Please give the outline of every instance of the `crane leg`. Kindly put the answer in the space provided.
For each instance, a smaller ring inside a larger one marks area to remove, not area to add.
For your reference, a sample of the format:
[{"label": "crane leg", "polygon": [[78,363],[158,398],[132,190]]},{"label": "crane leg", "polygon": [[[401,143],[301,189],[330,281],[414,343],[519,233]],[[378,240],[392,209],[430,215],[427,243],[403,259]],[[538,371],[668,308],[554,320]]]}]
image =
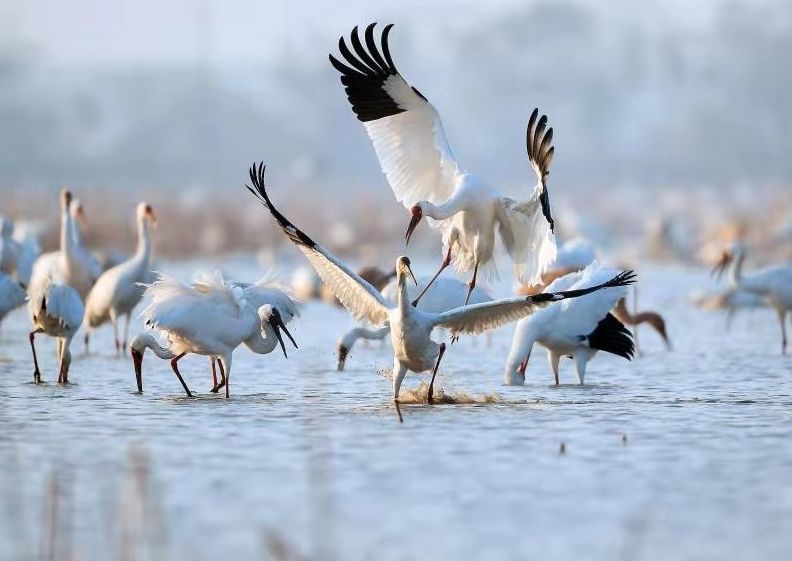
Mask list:
[{"label": "crane leg", "polygon": [[59,373],[57,383],[62,384],[66,383],[64,376],[62,365],[63,357],[63,343],[62,339],[58,338],[56,344],[56,352],[57,360],[59,367]]},{"label": "crane leg", "polygon": [[89,356],[90,352],[89,350],[90,330],[86,329],[86,331],[84,337],[84,356]]},{"label": "crane leg", "polygon": [[[463,305],[467,305],[471,296],[472,292],[476,285],[476,281],[478,268],[478,261],[474,268],[473,276],[471,280],[468,285],[468,291]],[[451,344],[456,343],[459,339],[459,335],[453,335],[451,339]]]},{"label": "crane leg", "polygon": [[416,307],[421,298],[422,298],[431,285],[432,285],[442,272],[442,271],[450,265],[451,259],[451,253],[453,244],[449,244],[448,250],[446,256],[441,264],[439,269],[429,282],[412,302],[412,306]]},{"label": "crane leg", "polygon": [[559,371],[560,355],[555,353],[549,352],[547,356],[548,357],[548,361],[554,376],[554,382],[557,387],[559,384]]},{"label": "crane leg", "polygon": [[477,261],[474,267],[473,275],[471,281],[469,282],[467,295],[465,300],[464,305],[467,305],[471,296],[472,292],[476,285],[477,274],[479,263]]},{"label": "crane leg", "polygon": [[584,381],[587,362],[586,356],[580,352],[579,354],[575,355],[574,358],[577,376],[579,385],[584,385]]},{"label": "crane leg", "polygon": [[213,385],[210,391],[211,393],[215,393],[219,390],[218,386],[216,370],[216,360],[214,357],[210,357],[210,362],[212,373]]},{"label": "crane leg", "polygon": [[777,312],[781,328],[782,340],[782,354],[786,354],[787,343],[786,320],[786,310],[782,310],[778,309]]},{"label": "crane leg", "polygon": [[445,343],[441,343],[439,348],[439,352],[436,363],[434,367],[430,384],[428,389],[427,400],[429,404],[433,404],[433,386],[438,369],[442,358],[446,349]]},{"label": "crane leg", "polygon": [[31,346],[34,364],[33,382],[37,384],[41,383],[41,375],[37,359],[36,351],[34,343],[35,331],[31,331],[29,335],[30,346]]},{"label": "crane leg", "polygon": [[222,380],[220,385],[225,387],[225,398],[229,398],[230,386],[230,371],[231,367],[230,363],[225,362],[224,359],[218,359],[218,364]]},{"label": "crane leg", "polygon": [[177,363],[181,359],[186,355],[186,353],[182,353],[171,360],[170,363],[173,370],[179,380],[185,391],[188,397],[193,397],[188,387],[182,377],[179,371]]},{"label": "crane leg", "polygon": [[220,372],[220,381],[215,388],[211,392],[216,393],[221,389],[225,387],[227,381],[224,368],[220,360],[219,359],[215,359],[217,365],[218,365]]},{"label": "crane leg", "polygon": [[113,326],[116,355],[117,358],[121,356],[121,343],[119,338],[118,329],[118,318],[113,314],[111,317],[111,321]]},{"label": "crane leg", "polygon": [[126,348],[129,337],[129,326],[131,317],[131,313],[127,313],[125,322],[124,335],[122,342],[121,348],[122,352],[122,357],[126,352]]}]

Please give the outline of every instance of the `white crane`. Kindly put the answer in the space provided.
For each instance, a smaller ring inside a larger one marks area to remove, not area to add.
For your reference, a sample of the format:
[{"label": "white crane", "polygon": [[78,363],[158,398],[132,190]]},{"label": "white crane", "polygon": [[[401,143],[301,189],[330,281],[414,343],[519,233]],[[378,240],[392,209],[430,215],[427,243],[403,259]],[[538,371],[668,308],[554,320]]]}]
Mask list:
[{"label": "white crane", "polygon": [[79,232],[78,222],[81,218],[81,204],[73,198],[70,191],[64,190],[61,194],[61,220],[60,247],[59,251],[48,253],[40,256],[33,265],[30,282],[30,293],[39,290],[49,279],[54,278],[75,288],[84,300],[96,280],[102,272],[101,266],[91,252],[81,245],[81,236]]},{"label": "white crane", "polygon": [[[89,339],[92,331],[109,320],[113,324],[116,351],[118,355],[125,351],[127,340],[131,313],[142,297],[145,290],[141,283],[149,282],[151,274],[150,265],[152,246],[150,229],[157,223],[151,205],[143,202],[136,207],[136,218],[138,233],[137,251],[130,259],[105,271],[97,280],[87,297],[85,321],[87,330],[85,336],[85,350],[87,355],[89,348]],[[122,315],[126,317],[125,329],[123,339],[119,339],[118,323]]]},{"label": "white crane", "polygon": [[786,322],[787,313],[792,309],[792,265],[781,265],[765,268],[750,274],[743,274],[742,270],[746,253],[744,246],[737,241],[729,249],[724,251],[720,260],[712,271],[719,276],[728,268],[728,279],[732,288],[759,295],[775,310],[780,324],[782,337],[782,354],[786,354],[787,341]]},{"label": "white crane", "polygon": [[0,326],[8,313],[23,305],[25,301],[26,297],[25,291],[22,286],[8,275],[4,273],[0,273]]},{"label": "white crane", "polygon": [[249,174],[254,187],[246,186],[266,207],[288,237],[304,255],[347,310],[359,321],[366,321],[376,326],[390,325],[391,342],[394,350],[393,381],[393,401],[401,421],[398,397],[401,384],[408,370],[418,373],[433,369],[428,391],[428,402],[432,403],[433,382],[446,347],[444,343],[438,344],[430,337],[434,328],[446,328],[454,335],[461,333],[478,333],[495,328],[529,315],[538,308],[551,302],[584,295],[611,286],[620,286],[631,283],[634,275],[631,271],[620,274],[602,285],[576,291],[556,293],[544,293],[532,296],[511,298],[475,305],[458,307],[442,313],[423,312],[410,304],[406,285],[408,275],[417,284],[410,268],[410,259],[405,256],[398,257],[395,264],[398,290],[396,305],[389,304],[377,290],[353,272],[350,268],[331,253],[317,244],[279,212],[272,204],[266,192],[264,177],[264,163],[251,167]]},{"label": "white crane", "polygon": [[83,319],[84,307],[81,298],[75,289],[52,278],[50,278],[36,286],[35,291],[29,295],[28,310],[33,327],[29,335],[34,364],[34,372],[33,377],[34,383],[40,383],[41,377],[34,342],[35,334],[42,333],[58,339],[56,349],[59,366],[58,383],[68,383],[68,377],[71,360],[70,344]]},{"label": "white crane", "polygon": [[[142,393],[142,359],[147,347],[159,357],[170,360],[171,366],[188,396],[192,396],[178,369],[178,361],[187,354],[196,354],[209,357],[212,364],[217,358],[223,382],[213,388],[214,393],[225,385],[225,396],[229,397],[230,377],[233,351],[243,343],[256,354],[269,354],[280,344],[285,356],[287,352],[280,333],[281,329],[296,347],[296,343],[285,325],[299,314],[296,303],[276,285],[267,281],[254,284],[226,282],[218,276],[187,285],[166,276],[161,277],[147,288],[146,295],[152,299],[142,313],[148,329],[139,335],[129,344],[136,375],[138,390]],[[155,333],[162,334],[167,341],[166,348],[158,343]]]},{"label": "white crane", "polygon": [[492,186],[462,168],[451,151],[438,112],[418,90],[409,86],[396,69],[389,51],[388,36],[393,24],[384,27],[379,48],[374,37],[374,23],[365,29],[365,48],[355,27],[351,34],[352,54],[342,37],[339,41],[339,49],[346,65],[330,54],[330,62],[339,72],[353,111],[364,125],[377,154],[381,166],[398,201],[410,210],[412,216],[406,235],[407,243],[423,216],[432,218],[431,225],[442,232],[445,256],[435,278],[451,263],[452,251],[456,245],[455,261],[458,273],[473,271],[468,290],[474,289],[479,273],[489,280],[497,276],[493,256],[496,228],[521,280],[535,284],[555,256],[554,228],[546,182],[554,152],[552,128],[546,130],[547,118],[535,109],[529,119],[526,142],[529,161],[537,179],[535,188],[527,199],[519,201],[503,196]]},{"label": "white crane", "polygon": [[[617,286],[575,299],[552,304],[532,315],[519,321],[515,329],[511,349],[505,366],[504,383],[508,385],[520,385],[524,383],[526,369],[533,345],[537,343],[545,347],[556,386],[559,382],[559,361],[562,356],[569,356],[574,360],[579,384],[583,384],[587,362],[600,350],[631,359],[634,351],[631,334],[610,312],[618,300],[626,295],[627,287]],[[615,271],[601,268],[595,263],[582,271],[568,274],[556,280],[547,287],[548,291],[578,290],[598,285],[612,276]]]},{"label": "white crane", "polygon": [[[462,282],[454,278],[439,278],[427,291],[425,296],[417,306],[419,310],[432,313],[441,313],[462,305],[467,294],[467,286]],[[337,350],[338,359],[337,364],[337,370],[343,370],[349,353],[358,339],[377,340],[384,339],[390,332],[389,326],[371,329],[366,327],[360,326],[350,330],[339,339]],[[398,293],[398,284],[394,278],[382,291],[382,296],[392,306],[396,304]],[[492,301],[490,295],[480,287],[475,287],[471,294],[470,303],[477,304]],[[418,287],[408,284],[407,289],[409,299],[414,299],[418,292]],[[418,286],[427,285],[431,280],[427,277],[418,279]]]}]

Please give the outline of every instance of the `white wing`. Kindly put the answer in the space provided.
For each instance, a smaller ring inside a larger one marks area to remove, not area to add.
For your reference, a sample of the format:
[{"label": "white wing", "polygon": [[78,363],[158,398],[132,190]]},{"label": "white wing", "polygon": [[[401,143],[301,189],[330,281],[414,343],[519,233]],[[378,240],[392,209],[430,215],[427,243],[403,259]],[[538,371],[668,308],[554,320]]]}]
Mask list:
[{"label": "white wing", "polygon": [[8,312],[22,305],[25,301],[25,290],[9,276],[0,272],[0,319]]},{"label": "white wing", "polygon": [[633,283],[635,275],[632,271],[626,271],[617,275],[606,282],[593,286],[557,292],[544,292],[532,296],[511,298],[470,306],[463,306],[438,315],[433,323],[437,327],[444,327],[449,329],[454,333],[462,332],[467,333],[477,333],[500,326],[527,316],[534,312],[537,308],[542,307],[552,302],[573,298],[577,298],[605,288],[623,286]]},{"label": "white wing", "polygon": [[[587,335],[595,329],[597,325],[611,310],[616,304],[619,299],[627,295],[627,286],[619,286],[598,291],[583,297],[564,301],[561,305],[563,312],[559,317],[563,317],[565,323],[564,330],[570,336]],[[582,289],[601,284],[616,275],[617,271],[607,268],[602,268],[599,264],[595,263],[585,269],[570,289]]]},{"label": "white wing", "polygon": [[84,314],[84,308],[82,300],[78,292],[69,285],[53,283],[52,279],[49,279],[39,286],[35,293],[31,294],[28,303],[28,311],[32,317],[43,311],[47,316],[58,319],[60,323],[68,330],[72,332],[76,331],[82,323]]},{"label": "white wing", "polygon": [[247,187],[267,207],[286,235],[303,253],[319,275],[340,302],[357,320],[366,321],[375,325],[384,325],[388,319],[388,305],[380,293],[371,285],[357,275],[330,252],[318,245],[277,210],[272,204],[267,194],[264,179],[264,166],[262,162],[256,170],[255,164],[250,170],[250,177],[255,189]]},{"label": "white wing", "polygon": [[48,299],[47,304],[47,314],[51,316],[59,318],[69,330],[76,331],[80,326],[83,320],[84,312],[84,308],[82,300],[78,292],[68,285],[52,285],[47,295]]},{"label": "white wing", "polygon": [[770,267],[750,274],[744,274],[740,287],[741,288],[768,298],[776,298],[782,301],[792,302],[792,267],[783,265]]},{"label": "white wing", "polygon": [[348,48],[342,37],[339,41],[339,49],[347,65],[330,55],[331,64],[342,74],[341,79],[354,112],[363,123],[376,151],[381,167],[398,201],[408,208],[423,200],[438,204],[449,198],[455,190],[456,182],[462,172],[448,144],[439,115],[435,109],[417,89],[410,87],[398,72],[391,58],[388,45],[388,37],[392,24],[385,27],[381,37],[381,52],[374,39],[374,23],[365,28],[366,50],[361,43],[357,27],[352,31],[351,39],[354,55]]},{"label": "white wing", "polygon": [[435,327],[441,327],[449,329],[453,333],[478,333],[504,325],[530,315],[536,310],[551,303],[553,299],[535,300],[536,296],[527,296],[499,300],[486,303],[459,307],[438,315],[435,322]]},{"label": "white wing", "polygon": [[278,288],[279,284],[264,284],[258,282],[244,288],[244,294],[247,301],[253,308],[257,309],[266,304],[268,304],[278,309],[284,323],[288,323],[294,318],[300,316],[298,304],[285,290]]},{"label": "white wing", "polygon": [[209,316],[225,316],[237,319],[245,310],[244,303],[240,301],[239,296],[235,297],[232,290],[225,286],[221,280],[203,280],[191,285],[187,285],[165,275],[160,274],[155,282],[147,286],[145,296],[151,300],[141,314],[148,325],[166,330],[181,330],[188,326],[198,329],[210,329],[215,326],[207,325],[203,326],[197,325],[202,321],[206,321]]},{"label": "white wing", "polygon": [[530,165],[536,176],[536,184],[532,194],[527,200],[521,202],[505,197],[501,198],[501,204],[497,211],[500,235],[506,249],[515,265],[515,273],[522,282],[537,284],[541,281],[541,274],[546,271],[556,257],[555,239],[553,234],[554,222],[551,213],[547,183],[547,178],[554,151],[552,144],[553,132],[552,127],[545,132],[547,117],[543,114],[537,121],[538,109],[534,109],[528,124],[526,142]]},{"label": "white wing", "polygon": [[[419,302],[418,309],[430,313],[440,313],[463,305],[468,291],[468,284],[452,277],[438,277]],[[492,297],[481,286],[475,286],[471,294],[469,304],[477,304],[492,301]],[[395,278],[383,289],[382,294],[386,301],[395,306],[398,287]],[[407,288],[410,299],[414,299],[418,294],[421,288],[430,283],[431,277],[418,277],[418,286],[408,284]]]}]

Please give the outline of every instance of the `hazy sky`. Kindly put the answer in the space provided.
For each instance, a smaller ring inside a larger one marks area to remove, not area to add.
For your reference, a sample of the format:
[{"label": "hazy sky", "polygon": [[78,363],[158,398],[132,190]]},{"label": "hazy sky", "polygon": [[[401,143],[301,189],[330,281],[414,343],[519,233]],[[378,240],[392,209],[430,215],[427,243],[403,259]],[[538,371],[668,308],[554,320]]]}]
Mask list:
[{"label": "hazy sky", "polygon": [[490,0],[483,2],[460,0],[432,0],[430,8],[421,7],[428,3],[417,0],[384,1],[356,0],[329,2],[318,0],[281,2],[246,0],[0,0],[0,20],[10,23],[3,26],[17,37],[28,40],[43,51],[47,58],[68,62],[188,60],[208,56],[218,61],[267,58],[268,52],[279,49],[302,29],[323,43],[349,28],[351,23],[363,23],[377,20],[413,18],[428,25],[450,17],[460,20],[473,19],[478,14],[511,5],[520,4],[519,0]]},{"label": "hazy sky", "polygon": [[[526,0],[398,0],[354,0],[332,1],[314,0],[274,1],[250,0],[0,0],[0,19],[3,23],[3,33],[25,43],[46,59],[66,63],[183,61],[200,59],[224,62],[268,59],[286,46],[291,48],[314,43],[328,45],[352,24],[379,21],[409,22],[415,33],[435,32],[445,24],[477,25],[483,15],[498,13],[506,8],[526,5]],[[681,0],[646,3],[640,2],[640,9],[630,1],[617,0],[613,3],[613,18],[650,18],[653,10],[675,13],[683,20],[700,18],[715,0],[691,3]],[[674,11],[673,5],[686,8]],[[309,37],[294,37],[300,33]]]}]

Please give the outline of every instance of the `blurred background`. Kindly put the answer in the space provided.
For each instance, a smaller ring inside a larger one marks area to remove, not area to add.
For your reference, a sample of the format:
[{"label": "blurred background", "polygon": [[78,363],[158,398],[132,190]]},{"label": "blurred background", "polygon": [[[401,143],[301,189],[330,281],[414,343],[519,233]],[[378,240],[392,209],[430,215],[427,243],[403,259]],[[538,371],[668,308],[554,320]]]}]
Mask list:
[{"label": "blurred background", "polygon": [[[242,187],[251,161],[265,159],[274,196],[304,217],[314,210],[312,231],[333,229],[333,243],[341,252],[357,238],[379,245],[404,229],[404,211],[394,202],[362,126],[354,119],[327,55],[354,25],[376,21],[397,23],[391,42],[400,71],[432,101],[442,114],[451,145],[465,166],[514,194],[533,186],[524,148],[524,131],[531,108],[539,106],[555,129],[556,156],[549,183],[563,235],[584,235],[606,248],[626,236],[638,251],[666,258],[692,259],[703,243],[740,227],[769,247],[792,236],[792,95],[792,4],[785,0],[729,0],[629,2],[491,0],[487,2],[401,0],[398,4],[353,0],[340,3],[183,0],[102,1],[5,0],[0,6],[0,186],[4,214],[34,216],[56,223],[56,190],[67,185],[85,200],[91,238],[116,246],[132,243],[131,204],[146,197],[160,209],[159,254],[174,257],[255,249],[271,229]],[[100,197],[111,196],[115,204],[102,206]],[[55,246],[54,230],[44,244]]]},{"label": "blurred background", "polygon": [[[668,315],[675,352],[659,351],[659,339],[648,338],[649,359],[620,366],[605,362],[590,392],[567,400],[547,387],[547,372],[541,368],[523,393],[497,385],[512,327],[496,334],[494,351],[473,340],[456,346],[448,380],[486,400],[496,388],[491,407],[412,411],[407,431],[397,431],[388,396],[390,350],[374,345],[359,357],[357,376],[342,377],[335,372],[335,337],[353,321],[339,309],[308,303],[298,334],[301,352],[261,365],[242,353],[236,365],[247,394],[231,400],[178,401],[167,362],[154,363],[146,396],[131,400],[131,365],[107,356],[83,360],[68,400],[53,383],[41,389],[21,381],[29,378],[27,319],[4,325],[0,374],[0,465],[9,466],[0,487],[0,561],[36,560],[104,559],[251,559],[260,548],[276,561],[305,559],[297,551],[320,551],[312,559],[405,559],[524,558],[527,550],[547,559],[790,559],[789,363],[777,356],[778,329],[768,310],[752,311],[730,332],[689,305],[727,311],[758,308],[756,300],[732,304],[728,291],[707,299],[714,284],[700,265],[711,263],[729,241],[741,237],[751,249],[749,267],[792,260],[792,9],[791,0],[416,0],[276,1],[234,0],[0,0],[0,213],[33,232],[45,251],[58,248],[58,191],[68,186],[84,204],[86,246],[123,257],[135,246],[133,207],[146,199],[158,215],[155,256],[181,279],[205,268],[224,267],[234,279],[254,280],[264,266],[306,264],[243,186],[251,163],[264,159],[271,195],[285,214],[352,264],[390,267],[403,248],[408,214],[393,198],[362,125],[355,119],[328,55],[355,25],[394,22],[390,48],[400,72],[436,106],[461,164],[513,196],[525,196],[535,185],[525,150],[525,127],[534,106],[550,117],[556,151],[548,183],[559,241],[588,239],[605,261],[639,268],[644,302]],[[409,246],[420,276],[438,265],[438,239],[424,224]],[[498,297],[513,293],[508,262],[501,256]],[[196,358],[189,368],[206,383],[206,362]]]}]

